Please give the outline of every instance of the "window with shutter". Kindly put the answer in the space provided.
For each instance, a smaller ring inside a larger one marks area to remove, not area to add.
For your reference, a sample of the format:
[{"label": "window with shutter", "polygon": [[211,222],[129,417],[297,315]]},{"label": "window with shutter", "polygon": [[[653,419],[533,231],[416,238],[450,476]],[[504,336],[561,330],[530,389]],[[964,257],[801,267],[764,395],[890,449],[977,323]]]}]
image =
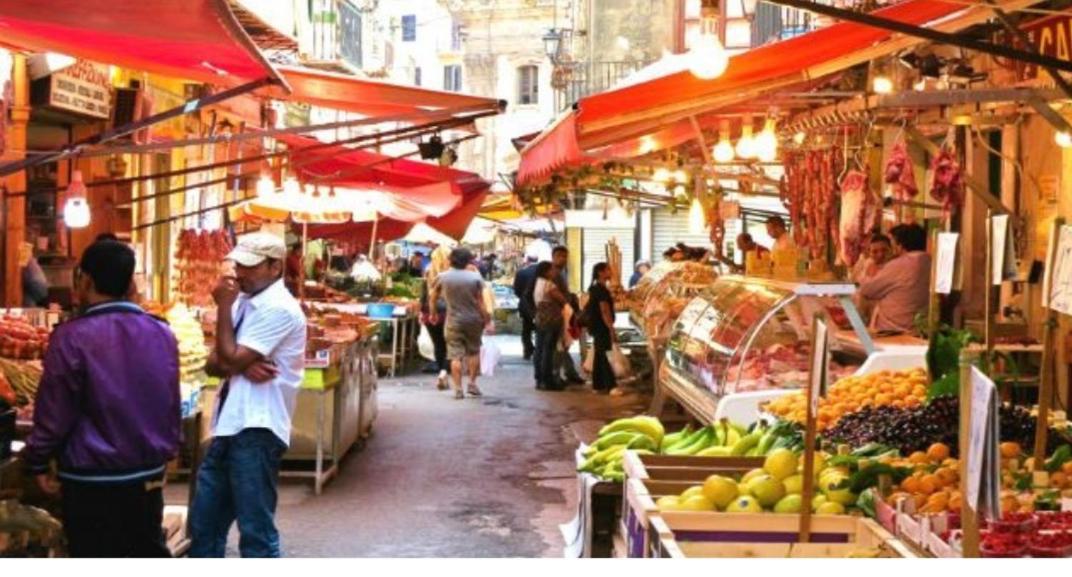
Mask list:
[{"label": "window with shutter", "polygon": [[417,30],[416,21],[416,15],[402,15],[402,41],[407,42],[411,42],[416,40],[416,34]]},{"label": "window with shutter", "polygon": [[462,92],[462,74],[461,65],[448,65],[444,67],[444,90],[454,92]]},{"label": "window with shutter", "polygon": [[526,65],[518,68],[518,104],[524,105],[531,104],[538,104],[538,66],[534,65]]}]

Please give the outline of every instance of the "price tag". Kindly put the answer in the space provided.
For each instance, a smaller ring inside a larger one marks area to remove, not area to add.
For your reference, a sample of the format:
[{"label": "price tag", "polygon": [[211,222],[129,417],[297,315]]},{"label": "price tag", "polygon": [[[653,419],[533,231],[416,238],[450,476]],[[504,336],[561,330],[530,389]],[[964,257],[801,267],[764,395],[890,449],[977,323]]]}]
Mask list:
[{"label": "price tag", "polygon": [[368,308],[367,304],[357,304],[356,307],[356,311],[355,309],[356,314],[364,315],[367,314]]},{"label": "price tag", "polygon": [[393,315],[398,317],[402,317],[406,315],[407,309],[405,306],[397,305],[393,311]]},{"label": "price tag", "polygon": [[817,414],[820,398],[825,395],[826,390],[827,370],[829,354],[829,330],[825,321],[821,319],[815,319],[815,344],[813,352],[809,386],[811,410],[813,414]]}]

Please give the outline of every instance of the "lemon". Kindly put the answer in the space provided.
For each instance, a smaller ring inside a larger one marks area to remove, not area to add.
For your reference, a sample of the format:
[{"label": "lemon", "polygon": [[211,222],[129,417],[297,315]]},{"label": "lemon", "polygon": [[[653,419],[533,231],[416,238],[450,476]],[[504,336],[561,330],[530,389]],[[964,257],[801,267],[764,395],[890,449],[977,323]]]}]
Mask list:
[{"label": "lemon", "polygon": [[700,485],[696,485],[689,488],[680,494],[679,499],[683,501],[693,496],[700,495],[704,495],[704,487]]},{"label": "lemon", "polygon": [[711,475],[706,479],[702,488],[704,496],[711,500],[719,509],[723,509],[729,505],[739,494],[738,485],[732,479],[719,475]]},{"label": "lemon", "polygon": [[754,479],[749,483],[750,492],[763,507],[772,507],[785,496],[785,489],[782,482],[772,477],[767,476]]},{"label": "lemon", "polygon": [[786,494],[790,495],[797,494],[801,494],[803,491],[803,476],[800,474],[795,474],[784,479],[783,482]]},{"label": "lemon", "polygon": [[747,495],[734,499],[726,508],[726,512],[746,512],[757,513],[762,512],[762,507],[754,497]]},{"label": "lemon", "polygon": [[819,506],[815,511],[816,514],[823,515],[840,515],[845,513],[845,508],[840,503],[832,502],[826,502]]},{"label": "lemon", "polygon": [[800,513],[802,506],[802,497],[798,494],[787,495],[777,502],[774,508],[774,513]]},{"label": "lemon", "polygon": [[828,501],[827,496],[820,494],[813,496],[811,507],[812,505],[813,512],[819,510],[817,509]]},{"label": "lemon", "polygon": [[661,497],[656,501],[656,505],[660,510],[669,511],[678,510],[680,505],[680,501],[679,496],[669,495]]},{"label": "lemon", "polygon": [[748,471],[745,475],[740,478],[740,484],[747,485],[749,481],[757,476],[762,475],[766,475],[767,473],[763,468],[759,468]]},{"label": "lemon", "polygon": [[833,502],[842,505],[849,505],[855,502],[857,498],[855,494],[850,489],[839,489],[835,490],[829,490],[823,491],[827,498],[828,502]]},{"label": "lemon", "polygon": [[682,500],[678,506],[678,510],[685,511],[710,511],[715,510],[715,504],[708,498],[702,495],[696,495],[683,500]]},{"label": "lemon", "polygon": [[796,472],[798,464],[798,459],[795,453],[788,449],[784,448],[779,448],[770,453],[765,459],[763,469],[775,479],[780,480],[791,476]]}]

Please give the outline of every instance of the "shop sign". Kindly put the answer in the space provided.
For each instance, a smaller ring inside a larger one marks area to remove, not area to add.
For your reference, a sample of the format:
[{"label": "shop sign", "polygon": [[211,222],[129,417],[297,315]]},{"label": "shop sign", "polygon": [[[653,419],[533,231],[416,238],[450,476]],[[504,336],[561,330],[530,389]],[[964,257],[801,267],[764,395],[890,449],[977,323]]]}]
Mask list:
[{"label": "shop sign", "polygon": [[[1020,28],[1025,32],[1035,48],[1040,54],[1064,61],[1072,61],[1072,12],[1065,14],[1044,17],[1027,23]],[[1037,77],[1038,67],[1034,65],[1027,65],[1024,73],[1027,78]],[[1009,40],[1006,36],[1003,41],[1008,42]]]},{"label": "shop sign", "polygon": [[97,118],[106,119],[110,117],[112,105],[112,90],[108,66],[79,59],[75,64],[53,73],[50,78],[48,104],[53,107]]}]

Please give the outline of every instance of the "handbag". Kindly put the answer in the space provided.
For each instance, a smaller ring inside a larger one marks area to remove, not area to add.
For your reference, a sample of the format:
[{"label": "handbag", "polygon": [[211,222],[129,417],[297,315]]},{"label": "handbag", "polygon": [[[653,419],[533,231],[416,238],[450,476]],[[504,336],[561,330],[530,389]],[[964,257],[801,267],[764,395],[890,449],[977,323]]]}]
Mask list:
[{"label": "handbag", "polygon": [[561,330],[564,323],[563,312],[563,308],[561,304],[551,299],[546,299],[537,304],[534,323],[539,330]]}]

